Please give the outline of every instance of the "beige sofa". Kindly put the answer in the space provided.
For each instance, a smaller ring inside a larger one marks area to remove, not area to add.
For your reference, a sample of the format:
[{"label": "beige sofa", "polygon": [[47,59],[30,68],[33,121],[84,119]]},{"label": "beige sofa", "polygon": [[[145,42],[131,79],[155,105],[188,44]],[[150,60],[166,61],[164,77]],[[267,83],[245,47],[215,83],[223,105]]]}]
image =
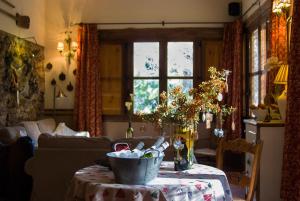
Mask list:
[{"label": "beige sofa", "polygon": [[[63,201],[66,192],[73,176],[76,171],[84,167],[95,164],[95,161],[100,161],[107,164],[106,153],[112,151],[112,145],[116,142],[127,142],[132,149],[140,140],[144,142],[146,147],[150,147],[156,140],[156,138],[148,137],[142,137],[130,139],[120,139],[113,141],[106,137],[93,138],[79,137],[60,137],[43,134],[39,138],[38,142],[39,146],[35,151],[34,157],[28,160],[25,167],[26,172],[33,177],[33,189],[31,199],[31,201]],[[165,160],[169,160],[172,159],[172,151],[170,147],[165,153]]]}]

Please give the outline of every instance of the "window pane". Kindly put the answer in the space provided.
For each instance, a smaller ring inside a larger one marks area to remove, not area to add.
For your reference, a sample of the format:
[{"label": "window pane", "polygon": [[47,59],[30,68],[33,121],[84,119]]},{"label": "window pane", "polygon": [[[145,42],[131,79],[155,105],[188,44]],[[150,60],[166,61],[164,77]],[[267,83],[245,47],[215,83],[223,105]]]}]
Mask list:
[{"label": "window pane", "polygon": [[252,61],[251,72],[257,72],[259,69],[259,47],[258,34],[258,30],[257,29],[252,33],[251,42],[252,45],[250,46],[252,47],[251,52],[252,57],[251,60]]},{"label": "window pane", "polygon": [[149,113],[153,111],[157,105],[159,100],[159,80],[157,79],[134,79],[134,113],[139,112]]},{"label": "window pane", "polygon": [[261,86],[260,96],[261,98],[260,103],[262,104],[264,103],[264,99],[266,95],[266,74],[262,74],[261,77],[261,79],[260,86],[261,84],[260,88]]},{"label": "window pane", "polygon": [[260,57],[261,61],[261,68],[259,69],[264,70],[264,65],[266,64],[267,54],[266,45],[267,47],[266,34],[266,24],[265,24],[263,25],[262,26],[261,31],[260,35],[261,33],[261,53]]},{"label": "window pane", "polygon": [[168,79],[168,88],[167,90],[169,91],[177,86],[181,86],[184,93],[188,93],[188,92],[193,86],[193,80],[191,79]]},{"label": "window pane", "polygon": [[252,104],[257,106],[259,101],[259,77],[260,76],[256,75],[252,77],[251,82],[251,106]]},{"label": "window pane", "polygon": [[193,76],[193,42],[168,42],[167,52],[168,52],[167,58],[168,70],[168,76],[182,76],[186,77]]},{"label": "window pane", "polygon": [[142,42],[140,43],[134,43],[134,77],[155,77],[159,76],[159,43],[157,42]]}]

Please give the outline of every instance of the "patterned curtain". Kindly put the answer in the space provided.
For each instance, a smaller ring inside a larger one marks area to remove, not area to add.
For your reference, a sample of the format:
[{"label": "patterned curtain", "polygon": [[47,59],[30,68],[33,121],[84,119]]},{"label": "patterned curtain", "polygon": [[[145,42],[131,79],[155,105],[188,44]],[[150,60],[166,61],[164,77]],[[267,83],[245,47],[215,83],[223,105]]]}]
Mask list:
[{"label": "patterned curtain", "polygon": [[97,26],[89,24],[81,24],[78,31],[78,36],[79,50],[77,54],[77,68],[75,98],[75,122],[78,130],[88,130],[91,136],[98,136],[102,134],[102,118],[101,97],[100,76],[99,61],[99,57],[98,50],[99,52],[98,41]]},{"label": "patterned curtain", "polygon": [[[227,132],[227,138],[232,139],[239,138],[241,137],[242,117],[242,113],[243,109],[242,104],[242,49],[243,41],[242,36],[243,28],[242,19],[239,19],[231,23],[226,24],[224,28],[223,47],[223,57],[222,66],[224,69],[228,69],[231,73],[228,78],[228,93],[225,100],[226,104],[231,105],[237,109],[231,116],[227,118],[224,125]],[[235,124],[235,130],[232,130],[232,120]]]},{"label": "patterned curtain", "polygon": [[288,82],[287,105],[287,113],[285,129],[284,149],[283,162],[282,178],[281,195],[284,201],[295,201],[300,200],[300,1],[296,0],[294,3],[291,33],[290,46],[289,69]]},{"label": "patterned curtain", "polygon": [[[271,18],[270,16],[271,21],[269,30],[270,40],[269,44],[270,46],[268,54],[268,57],[277,57],[279,61],[284,62],[282,63],[287,63],[287,22],[286,15],[282,14],[283,15],[274,14],[276,13],[271,12]],[[271,70],[270,70],[267,75],[267,90],[268,94],[274,93],[275,87],[274,83],[273,83],[279,69],[280,68],[276,68]]]}]

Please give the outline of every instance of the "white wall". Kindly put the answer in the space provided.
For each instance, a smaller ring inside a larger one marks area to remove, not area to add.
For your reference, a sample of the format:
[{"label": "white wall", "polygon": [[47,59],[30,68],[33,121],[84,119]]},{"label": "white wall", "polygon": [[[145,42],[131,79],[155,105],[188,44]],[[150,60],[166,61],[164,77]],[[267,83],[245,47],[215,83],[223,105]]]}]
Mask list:
[{"label": "white wall", "polygon": [[[58,41],[63,41],[65,36],[63,32],[71,28],[73,31],[73,39],[76,40],[76,26],[70,27],[70,24],[81,22],[86,22],[90,23],[94,22],[159,22],[163,21],[168,22],[172,22],[201,21],[206,22],[217,21],[224,22],[232,21],[234,18],[228,15],[228,4],[231,0],[163,0],[108,0],[48,0],[46,3],[46,30],[47,34],[46,41],[46,63],[51,62],[54,66],[52,70],[46,73],[45,108],[52,108],[53,104],[53,87],[49,84],[54,77],[57,81],[58,86],[62,88],[68,97],[64,99],[56,100],[56,109],[72,109],[74,106],[74,91],[70,92],[66,91],[66,85],[71,81],[74,86],[74,76],[71,72],[77,67],[73,61],[70,66],[66,65],[65,59],[57,53],[56,46]],[[104,133],[113,138],[117,138],[124,137],[127,126],[127,122],[106,122],[104,125]],[[158,135],[159,132],[153,128],[150,124],[138,123],[133,123],[135,136],[146,135]],[[162,27],[161,25],[141,26],[105,26],[99,25],[98,29],[121,28],[137,28]],[[67,74],[67,80],[62,82],[58,80],[58,75],[61,71]],[[208,130],[202,129],[203,130],[200,134],[200,138],[207,138],[208,134]],[[193,27],[190,25],[178,25],[175,27]],[[145,125],[146,126],[144,134],[141,132],[141,128]],[[167,24],[165,27],[174,27]],[[221,25],[212,25],[216,27]]]},{"label": "white wall", "polygon": [[[186,1],[178,0],[126,0],[50,0],[46,1],[46,30],[47,34],[46,43],[46,63],[51,62],[55,68],[49,72],[46,72],[46,81],[45,108],[52,108],[53,104],[53,87],[49,84],[53,77],[57,79],[58,74],[62,71],[67,74],[67,80],[63,82],[58,81],[58,85],[62,88],[67,95],[67,98],[56,101],[56,108],[63,109],[71,109],[74,105],[74,92],[67,92],[66,86],[70,81],[74,86],[74,77],[71,73],[76,66],[74,62],[69,66],[67,66],[63,57],[58,54],[56,47],[58,41],[62,41],[64,37],[64,33],[68,28],[70,24],[81,22],[159,22],[163,21],[168,22],[176,21],[180,22],[185,21],[231,21],[235,19],[227,14],[227,4],[233,0],[184,0]],[[134,27],[161,27],[161,25],[141,26],[102,26],[101,24],[100,29]],[[76,27],[72,27],[74,30],[72,39],[76,39]],[[168,25],[164,27],[172,27]]]},{"label": "white wall", "polygon": [[[15,20],[8,17],[0,12],[0,29],[7,32],[23,38],[31,37],[35,37],[37,43],[44,46],[45,44],[45,0],[8,0],[17,7],[15,9],[11,8],[5,4],[0,0],[0,8],[4,9],[14,15],[18,13],[22,15],[30,17],[30,28],[28,29],[21,28],[16,26]],[[34,42],[33,40],[29,39],[30,41]]]}]

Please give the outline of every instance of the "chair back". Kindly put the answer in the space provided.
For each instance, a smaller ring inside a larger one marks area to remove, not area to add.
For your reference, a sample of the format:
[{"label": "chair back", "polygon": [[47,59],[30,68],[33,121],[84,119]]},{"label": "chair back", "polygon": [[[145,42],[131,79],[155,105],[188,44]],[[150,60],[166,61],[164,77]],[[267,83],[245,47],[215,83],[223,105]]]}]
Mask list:
[{"label": "chair back", "polygon": [[223,169],[223,164],[224,152],[228,151],[232,152],[253,154],[253,159],[251,173],[239,172],[226,172],[227,178],[228,176],[229,183],[239,186],[243,188],[248,187],[246,198],[246,201],[250,201],[253,200],[256,184],[257,177],[259,172],[261,153],[263,145],[263,142],[261,141],[255,144],[253,144],[248,142],[244,139],[239,138],[239,139],[232,140],[228,140],[222,139],[219,144],[217,150],[217,168],[222,169]]}]

